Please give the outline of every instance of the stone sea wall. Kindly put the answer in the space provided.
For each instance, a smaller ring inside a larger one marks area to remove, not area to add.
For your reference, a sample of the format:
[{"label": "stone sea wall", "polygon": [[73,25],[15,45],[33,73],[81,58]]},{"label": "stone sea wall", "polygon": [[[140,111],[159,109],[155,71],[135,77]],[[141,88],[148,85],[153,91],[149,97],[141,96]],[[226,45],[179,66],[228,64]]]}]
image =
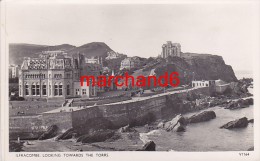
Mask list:
[{"label": "stone sea wall", "polygon": [[177,93],[173,94],[163,95],[142,100],[131,101],[123,103],[117,103],[105,105],[99,105],[86,108],[70,112],[43,113],[43,115],[35,116],[22,116],[10,117],[10,134],[14,132],[30,132],[34,128],[35,131],[41,133],[47,130],[45,129],[52,125],[57,125],[60,133],[61,133],[71,128],[77,129],[79,134],[89,132],[89,130],[107,129],[108,128],[112,129],[121,127],[129,124],[130,126],[143,125],[150,122],[165,116],[165,115],[170,114],[188,112],[184,110],[186,105],[182,101],[183,98],[187,98],[188,93],[193,93],[200,94],[209,95],[209,88],[199,88],[188,92]]},{"label": "stone sea wall", "polygon": [[31,139],[38,138],[41,133],[47,129],[47,126],[44,125],[42,119],[43,121],[42,115],[35,115],[33,116],[13,116],[9,118],[9,129],[10,133],[9,135],[10,139],[17,139],[18,137],[26,139]]}]

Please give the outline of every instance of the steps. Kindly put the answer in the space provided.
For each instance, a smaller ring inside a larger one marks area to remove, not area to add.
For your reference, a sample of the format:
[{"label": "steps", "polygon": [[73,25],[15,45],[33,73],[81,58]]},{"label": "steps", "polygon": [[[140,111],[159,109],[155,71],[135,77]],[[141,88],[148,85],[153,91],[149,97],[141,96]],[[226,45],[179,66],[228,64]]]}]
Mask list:
[{"label": "steps", "polygon": [[75,99],[66,99],[64,103],[63,102],[62,107],[71,107],[71,105],[74,100]]}]

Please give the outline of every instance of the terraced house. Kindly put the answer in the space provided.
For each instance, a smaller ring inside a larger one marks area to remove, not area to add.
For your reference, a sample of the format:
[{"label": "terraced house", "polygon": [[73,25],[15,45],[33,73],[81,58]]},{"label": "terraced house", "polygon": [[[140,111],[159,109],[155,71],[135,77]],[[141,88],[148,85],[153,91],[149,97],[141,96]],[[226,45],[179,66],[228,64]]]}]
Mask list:
[{"label": "terraced house", "polygon": [[[19,96],[23,97],[27,97],[60,98],[83,97],[92,97],[97,96],[97,91],[96,87],[88,86],[80,86],[80,76],[88,74],[96,74],[93,76],[98,76],[99,72],[102,68],[97,64],[92,64],[86,63],[84,57],[78,53],[75,57],[68,55],[62,51],[47,51],[41,53],[38,58],[24,58],[24,60],[19,71]],[[86,73],[90,71],[91,73]],[[88,69],[84,68],[88,67]]]}]

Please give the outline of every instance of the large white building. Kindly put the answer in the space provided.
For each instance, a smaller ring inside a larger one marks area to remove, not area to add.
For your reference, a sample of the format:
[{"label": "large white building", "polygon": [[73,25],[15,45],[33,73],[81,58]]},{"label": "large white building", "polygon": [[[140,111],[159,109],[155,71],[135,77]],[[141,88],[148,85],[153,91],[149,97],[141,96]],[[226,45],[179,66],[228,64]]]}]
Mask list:
[{"label": "large white building", "polygon": [[85,62],[84,56],[79,54],[75,57],[68,57],[67,54],[61,51],[44,52],[37,58],[25,58],[22,64],[21,69],[19,72],[19,96],[24,97],[33,97],[56,98],[84,97],[92,97],[97,96],[97,86],[92,87],[92,85],[88,86],[85,85],[83,86],[80,85],[80,76],[85,75],[93,75],[97,77],[102,69],[100,64],[94,64]]}]

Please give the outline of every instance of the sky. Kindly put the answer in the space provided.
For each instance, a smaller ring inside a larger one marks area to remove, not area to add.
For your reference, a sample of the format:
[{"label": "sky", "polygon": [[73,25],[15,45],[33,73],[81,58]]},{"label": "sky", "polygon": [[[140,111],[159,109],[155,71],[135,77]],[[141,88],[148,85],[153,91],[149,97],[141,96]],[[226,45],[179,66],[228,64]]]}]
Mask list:
[{"label": "sky", "polygon": [[117,52],[123,53],[129,56],[138,56],[145,57],[156,56],[161,53],[161,45],[167,41],[181,44],[182,52],[206,53],[222,56],[227,64],[232,66],[234,70],[254,70],[252,65],[254,54],[258,54],[256,48],[259,36],[256,34],[259,29],[259,10],[254,3],[247,2],[235,3],[191,3],[157,4],[82,4],[79,3],[71,4],[39,3],[17,3],[11,1],[6,4],[6,28],[7,38],[10,43],[24,43],[48,45],[70,44],[77,46],[92,42],[104,42],[112,49]]}]

